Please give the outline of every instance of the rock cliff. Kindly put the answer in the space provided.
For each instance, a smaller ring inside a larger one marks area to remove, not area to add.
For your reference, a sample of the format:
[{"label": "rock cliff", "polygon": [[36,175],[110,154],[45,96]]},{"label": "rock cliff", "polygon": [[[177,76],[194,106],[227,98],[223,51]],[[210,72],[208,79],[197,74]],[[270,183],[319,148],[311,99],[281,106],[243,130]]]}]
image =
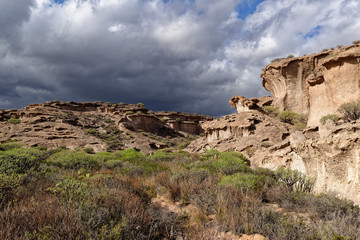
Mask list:
[{"label": "rock cliff", "polygon": [[342,48],[301,57],[286,59],[267,65],[262,74],[264,88],[271,92],[274,99],[273,105],[281,110],[290,110],[308,115],[308,126],[315,126],[319,124],[319,119],[323,116],[329,114],[336,113],[337,108],[342,104],[351,101],[359,99],[360,95],[360,43]]},{"label": "rock cliff", "polygon": [[51,148],[62,146],[70,148],[92,148],[96,151],[113,150],[117,150],[127,148],[136,148],[146,153],[150,153],[158,149],[176,145],[184,140],[189,135],[195,136],[203,132],[199,122],[206,120],[210,120],[213,118],[195,114],[172,112],[155,112],[147,110],[142,104],[105,103],[101,102],[85,103],[51,101],[40,104],[32,104],[20,110],[0,110],[0,142],[4,142],[10,140],[15,140],[23,142],[27,146],[45,146]]},{"label": "rock cliff", "polygon": [[353,200],[355,203],[360,204],[360,143],[359,137],[360,135],[360,121],[338,125],[328,121],[326,125],[307,129],[302,132],[296,132],[291,134],[289,138],[267,149],[262,149],[256,152],[252,157],[252,165],[274,169],[278,167],[287,167],[292,169],[301,171],[312,177],[316,178],[315,192],[333,192],[339,196]]}]

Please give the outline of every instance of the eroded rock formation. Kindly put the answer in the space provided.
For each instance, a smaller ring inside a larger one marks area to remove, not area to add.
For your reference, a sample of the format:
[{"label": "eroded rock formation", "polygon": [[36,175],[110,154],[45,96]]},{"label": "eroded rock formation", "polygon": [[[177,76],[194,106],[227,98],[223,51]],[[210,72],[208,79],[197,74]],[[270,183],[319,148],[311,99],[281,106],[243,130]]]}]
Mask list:
[{"label": "eroded rock formation", "polygon": [[202,127],[205,132],[205,137],[195,140],[188,146],[187,150],[194,152],[202,152],[206,149],[214,148],[223,151],[227,151],[231,150],[243,152],[249,157],[250,157],[259,149],[268,147],[284,140],[290,135],[291,130],[291,126],[283,123],[278,120],[258,111],[249,111],[230,115],[211,121],[203,122]]},{"label": "eroded rock formation", "polygon": [[308,129],[302,132],[296,132],[292,134],[285,140],[267,149],[263,149],[256,152],[252,158],[252,165],[274,169],[281,166],[301,171],[312,177],[316,178],[315,192],[332,192],[343,198],[344,197],[352,200],[360,205],[360,142],[359,138],[360,134],[360,122],[346,123],[337,126],[329,121],[326,125]]},{"label": "eroded rock formation", "polygon": [[272,101],[272,98],[268,96],[266,96],[258,98],[252,98],[248,99],[242,96],[233,96],[229,101],[229,103],[232,108],[236,108],[238,113],[253,110],[258,110],[267,105],[271,105]]},{"label": "eroded rock formation", "polygon": [[308,115],[308,126],[314,126],[319,125],[319,119],[323,116],[329,114],[336,113],[337,108],[342,104],[351,101],[359,99],[360,95],[360,45],[358,44],[339,49],[301,57],[287,59],[274,63],[270,64],[266,67],[261,75],[263,79],[263,85],[272,95],[274,99],[273,105],[281,110],[290,110]]},{"label": "eroded rock formation", "polygon": [[[169,144],[176,144],[180,142],[188,135],[196,135],[202,133],[203,131],[199,123],[204,120],[211,120],[211,117],[194,114],[171,112],[157,112],[149,111],[141,104],[105,103],[101,102],[85,103],[51,101],[41,104],[32,104],[20,110],[0,110],[0,142],[11,140],[17,140],[22,142],[27,146],[46,146],[52,148],[63,146],[70,148],[80,147],[81,148],[92,147],[96,152],[107,150],[117,150],[125,148],[136,148],[146,153],[170,146]],[[19,123],[9,121],[10,118],[19,119]]]}]

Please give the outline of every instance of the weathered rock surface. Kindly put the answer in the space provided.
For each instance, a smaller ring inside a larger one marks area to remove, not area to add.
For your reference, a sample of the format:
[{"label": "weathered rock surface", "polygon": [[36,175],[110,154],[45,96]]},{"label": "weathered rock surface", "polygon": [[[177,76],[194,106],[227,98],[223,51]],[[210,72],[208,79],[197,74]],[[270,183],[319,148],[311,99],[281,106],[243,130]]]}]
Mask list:
[{"label": "weathered rock surface", "polygon": [[257,98],[252,98],[248,99],[242,96],[233,96],[229,101],[230,106],[237,109],[238,113],[253,110],[258,110],[265,106],[270,105],[271,105],[272,101],[273,101],[271,97],[270,96],[266,96]]},{"label": "weathered rock surface", "polygon": [[308,175],[316,178],[315,192],[332,192],[338,194],[339,197],[344,197],[353,200],[355,203],[360,204],[360,129],[360,122],[355,122],[338,125],[328,122],[326,125],[308,129],[302,132],[296,132],[290,135],[290,137],[282,142],[267,149],[263,149],[255,153],[251,159],[253,165],[274,169],[281,166],[304,172]]},{"label": "weathered rock surface", "polygon": [[360,44],[329,51],[296,58],[285,59],[275,63],[270,64],[266,67],[261,75],[263,79],[263,85],[272,95],[274,99],[273,105],[281,110],[290,110],[308,115],[308,126],[314,126],[319,125],[319,119],[323,116],[329,114],[336,113],[337,108],[342,104],[351,101],[359,99],[360,93]]},{"label": "weathered rock surface", "polygon": [[348,123],[336,124],[329,120],[325,125],[308,128],[302,131],[295,131],[291,125],[281,122],[277,119],[267,115],[259,111],[249,111],[222,117],[212,121],[204,122],[202,126],[205,132],[205,136],[197,139],[190,144],[186,150],[193,152],[202,152],[206,149],[214,148],[220,151],[228,151],[230,150],[242,152],[249,158],[251,165],[261,167],[273,169],[280,167],[286,167],[294,170],[298,170],[316,179],[315,192],[331,192],[336,194],[342,198],[347,198],[352,200],[356,203],[360,205],[360,121]]},{"label": "weathered rock surface", "polygon": [[289,137],[291,130],[291,126],[282,122],[263,113],[258,111],[249,111],[230,115],[211,121],[205,122],[201,125],[205,132],[205,136],[194,141],[188,146],[187,150],[194,152],[202,152],[206,149],[214,148],[223,151],[227,151],[231,150],[236,151],[243,152],[250,158],[258,149],[266,148],[279,142],[281,142]]},{"label": "weathered rock surface", "polygon": [[[94,151],[115,150],[126,148],[136,148],[147,153],[179,143],[188,135],[197,135],[203,132],[199,123],[204,120],[209,120],[213,118],[194,114],[171,112],[155,112],[149,111],[141,104],[134,105],[96,102],[90,103],[81,103],[52,101],[41,104],[32,104],[20,110],[0,110],[0,142],[11,140],[17,140],[22,142],[27,146],[45,146],[51,148],[62,146],[70,148],[80,147],[81,148],[92,147]],[[8,121],[11,118],[19,119],[21,123],[13,124]]]}]

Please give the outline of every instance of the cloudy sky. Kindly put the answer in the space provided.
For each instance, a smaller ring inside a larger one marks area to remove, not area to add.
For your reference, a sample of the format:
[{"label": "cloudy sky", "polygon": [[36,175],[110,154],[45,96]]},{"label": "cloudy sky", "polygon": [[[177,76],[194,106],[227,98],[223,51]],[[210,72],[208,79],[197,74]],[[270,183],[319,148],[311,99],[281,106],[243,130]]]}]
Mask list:
[{"label": "cloudy sky", "polygon": [[270,94],[262,88],[260,75],[261,71],[272,59],[292,54],[296,56],[313,53],[339,45],[349,45],[352,41],[360,39],[360,0],[354,0],[0,0],[0,109],[20,108],[32,103],[39,103],[50,100],[57,99],[64,101],[101,101],[134,103],[143,102],[148,109],[193,112],[218,116],[235,112],[226,102],[234,95],[242,95],[248,97],[255,97]]}]

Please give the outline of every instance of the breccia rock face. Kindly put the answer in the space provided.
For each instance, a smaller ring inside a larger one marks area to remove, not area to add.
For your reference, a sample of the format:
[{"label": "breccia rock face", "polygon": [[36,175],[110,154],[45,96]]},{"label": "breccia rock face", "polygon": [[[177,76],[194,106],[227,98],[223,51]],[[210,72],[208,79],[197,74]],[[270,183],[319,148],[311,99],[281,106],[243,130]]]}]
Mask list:
[{"label": "breccia rock face", "polygon": [[289,110],[308,115],[308,126],[314,126],[319,125],[319,119],[324,115],[336,113],[337,108],[342,104],[351,101],[360,99],[360,45],[358,44],[330,51],[295,58],[285,59],[275,63],[270,64],[266,67],[261,75],[263,79],[263,85],[266,90],[270,91],[274,99],[273,105],[281,110]]}]

